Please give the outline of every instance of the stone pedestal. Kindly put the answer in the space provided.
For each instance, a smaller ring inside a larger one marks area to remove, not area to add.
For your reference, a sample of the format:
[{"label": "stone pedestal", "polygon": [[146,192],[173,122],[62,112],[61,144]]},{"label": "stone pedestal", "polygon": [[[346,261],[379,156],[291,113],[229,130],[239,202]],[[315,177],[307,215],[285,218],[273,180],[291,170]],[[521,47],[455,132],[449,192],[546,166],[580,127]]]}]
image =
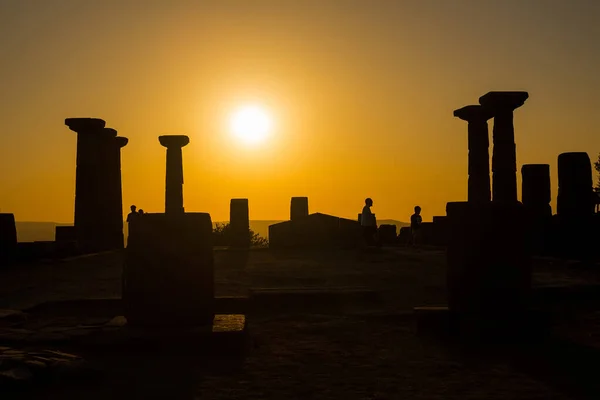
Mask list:
[{"label": "stone pedestal", "polygon": [[248,199],[232,199],[230,203],[230,245],[236,247],[249,247],[250,243],[249,212]]},{"label": "stone pedestal", "polygon": [[293,221],[305,217],[309,215],[308,202],[308,197],[292,197],[291,200],[290,216],[290,220]]},{"label": "stone pedestal", "polygon": [[159,137],[159,141],[163,146],[167,148],[166,163],[166,178],[165,201],[165,212],[168,214],[184,214],[183,195],[183,185],[184,181],[183,176],[182,147],[186,146],[189,142],[189,137],[182,135],[165,135]]},{"label": "stone pedestal", "polygon": [[15,261],[17,254],[17,235],[16,224],[14,214],[6,213],[0,213],[0,267],[10,264]]},{"label": "stone pedestal", "polygon": [[131,225],[125,260],[123,294],[126,317],[130,324],[144,326],[198,326],[211,324],[214,316],[213,304],[214,294],[214,268],[212,238],[212,223],[209,213],[186,213],[184,214],[145,214],[138,217]]},{"label": "stone pedestal", "polygon": [[396,244],[397,240],[396,225],[388,224],[384,224],[379,226],[378,230],[379,240],[379,244],[384,245],[389,245]]},{"label": "stone pedestal", "polygon": [[514,203],[518,201],[517,195],[516,162],[516,150],[513,120],[513,113],[515,109],[523,105],[528,97],[528,92],[490,92],[479,98],[480,104],[492,112],[494,117],[493,140],[492,170],[493,174],[492,195],[493,202],[505,202]]},{"label": "stone pedestal", "polygon": [[470,105],[454,111],[454,116],[459,118],[468,122],[468,172],[469,176],[468,185],[468,201],[478,203],[490,201],[489,149],[489,139],[488,126],[487,122],[492,116],[490,111],[480,105]]},{"label": "stone pedestal", "polygon": [[563,153],[558,156],[558,183],[557,214],[569,217],[590,217],[594,212],[595,205],[593,187],[592,168],[590,159],[587,153],[583,152],[574,152],[570,153]]},{"label": "stone pedestal", "polygon": [[83,252],[92,252],[106,250],[114,248],[114,241],[111,222],[114,218],[114,212],[111,206],[110,195],[111,179],[115,177],[111,173],[113,143],[116,136],[116,131],[112,129],[104,129],[105,123],[102,119],[88,118],[71,118],[65,120],[65,124],[73,131],[77,132],[77,156],[74,223],[77,233],[78,242]]},{"label": "stone pedestal", "polygon": [[447,274],[448,306],[451,311],[463,315],[469,315],[476,319],[497,318],[511,318],[521,314],[528,308],[531,285],[531,260],[525,228],[525,211],[521,203],[499,203],[477,204],[465,202],[447,203],[448,228],[450,233],[447,251]]}]

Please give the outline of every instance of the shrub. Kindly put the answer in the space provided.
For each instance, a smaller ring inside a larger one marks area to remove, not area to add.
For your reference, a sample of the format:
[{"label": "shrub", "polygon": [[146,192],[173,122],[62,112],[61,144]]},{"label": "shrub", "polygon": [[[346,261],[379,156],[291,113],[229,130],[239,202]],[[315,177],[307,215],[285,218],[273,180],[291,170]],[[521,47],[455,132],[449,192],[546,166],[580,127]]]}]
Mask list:
[{"label": "shrub", "polygon": [[[231,232],[229,223],[217,223],[213,231],[213,242],[215,246],[230,246],[230,239]],[[267,239],[261,236],[250,229],[249,229],[248,233],[250,237],[250,247],[260,247],[262,248],[267,247],[269,243]]]}]

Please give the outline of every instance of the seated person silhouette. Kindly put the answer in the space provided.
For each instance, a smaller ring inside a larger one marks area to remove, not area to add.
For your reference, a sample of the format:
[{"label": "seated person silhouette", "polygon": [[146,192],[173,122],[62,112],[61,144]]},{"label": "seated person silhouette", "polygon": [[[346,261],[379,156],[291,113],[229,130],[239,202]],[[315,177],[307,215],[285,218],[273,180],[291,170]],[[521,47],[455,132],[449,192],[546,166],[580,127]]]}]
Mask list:
[{"label": "seated person silhouette", "polygon": [[373,200],[370,198],[365,199],[365,205],[363,208],[361,216],[361,225],[365,241],[368,246],[376,245],[376,240],[377,226],[375,217],[370,208],[373,204]]}]

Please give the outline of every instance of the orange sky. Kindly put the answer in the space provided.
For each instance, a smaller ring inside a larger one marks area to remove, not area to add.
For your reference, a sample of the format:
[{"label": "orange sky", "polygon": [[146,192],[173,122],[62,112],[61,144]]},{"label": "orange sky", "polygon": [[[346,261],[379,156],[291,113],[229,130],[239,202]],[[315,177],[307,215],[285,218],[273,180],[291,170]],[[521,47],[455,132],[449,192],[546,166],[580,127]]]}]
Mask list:
[{"label": "orange sky", "polygon": [[[215,221],[228,219],[230,197],[249,197],[251,219],[288,219],[290,196],[309,196],[310,210],[355,218],[367,196],[373,197],[378,218],[408,219],[415,204],[421,205],[425,220],[445,213],[445,203],[467,199],[467,125],[451,115],[454,109],[477,102],[479,96],[491,90],[528,90],[530,98],[514,117],[518,164],[550,163],[554,198],[556,194],[556,158],[561,151],[587,151],[594,160],[600,150],[597,127],[600,121],[600,23],[600,2],[539,0],[520,1],[366,0],[241,1],[11,0],[0,2],[0,139],[0,210],[14,213],[19,221],[73,221],[76,135],[63,125],[66,117],[99,117],[131,140],[122,152],[124,208],[134,203],[148,212],[164,211],[165,150],[156,139],[161,134],[187,134],[192,142],[184,149],[185,210],[210,212]],[[227,119],[238,106],[255,102],[269,109],[276,123],[270,139],[259,147],[244,146],[232,140]]]}]

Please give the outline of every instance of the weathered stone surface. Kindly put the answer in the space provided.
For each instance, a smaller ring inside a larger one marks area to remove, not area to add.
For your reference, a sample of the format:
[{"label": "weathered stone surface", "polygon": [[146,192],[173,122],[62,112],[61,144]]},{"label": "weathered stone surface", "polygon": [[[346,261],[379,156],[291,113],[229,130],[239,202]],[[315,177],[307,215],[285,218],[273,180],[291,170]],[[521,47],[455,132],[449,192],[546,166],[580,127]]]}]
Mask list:
[{"label": "weathered stone surface", "polygon": [[560,215],[576,217],[579,216],[591,216],[594,212],[595,203],[594,199],[592,169],[590,158],[586,152],[573,152],[571,153],[563,153],[558,156],[558,184],[557,213]]},{"label": "weathered stone surface", "polygon": [[236,247],[249,247],[250,243],[249,212],[248,199],[231,199],[230,206],[230,245]]},{"label": "weathered stone surface", "polygon": [[182,147],[186,146],[189,142],[189,137],[184,135],[164,135],[159,137],[159,141],[161,145],[167,148],[166,161],[166,178],[165,201],[165,213],[170,214],[184,214],[183,189],[184,177],[183,172]]},{"label": "weathered stone surface", "polygon": [[295,221],[293,220],[301,219],[309,215],[308,197],[291,197],[290,216],[290,220]]},{"label": "weathered stone surface", "polygon": [[214,267],[212,243],[212,223],[209,213],[186,213],[184,214],[146,214],[135,220],[135,227],[130,232],[124,271],[124,288],[123,297],[126,312],[125,316],[131,325],[201,325],[211,323],[213,318],[214,284]]},{"label": "weathered stone surface", "polygon": [[516,150],[513,120],[513,111],[524,104],[528,97],[528,92],[508,92],[490,92],[483,96],[479,100],[480,104],[490,110],[494,116],[492,169],[493,175],[492,194],[492,200],[496,202],[507,202],[512,203],[517,202],[516,155]]},{"label": "weathered stone surface", "polygon": [[379,226],[378,230],[380,243],[384,245],[389,245],[397,243],[396,226],[391,224],[384,224]]},{"label": "weathered stone surface", "polygon": [[447,250],[447,272],[448,304],[451,310],[459,313],[476,314],[491,312],[495,314],[514,314],[527,308],[531,287],[531,261],[525,227],[525,211],[520,203],[489,203],[485,205],[465,202],[447,203],[447,212],[450,235]]}]

